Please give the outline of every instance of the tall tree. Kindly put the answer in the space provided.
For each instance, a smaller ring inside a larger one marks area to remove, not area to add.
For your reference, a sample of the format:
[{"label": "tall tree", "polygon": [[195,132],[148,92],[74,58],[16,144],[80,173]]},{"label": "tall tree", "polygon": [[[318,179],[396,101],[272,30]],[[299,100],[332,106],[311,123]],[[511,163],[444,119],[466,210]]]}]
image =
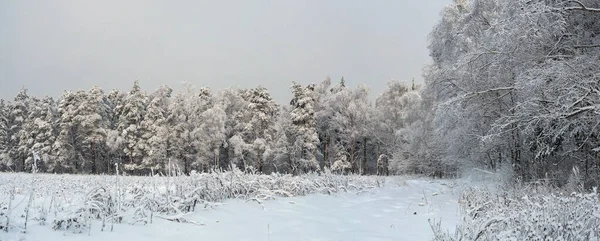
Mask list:
[{"label": "tall tree", "polygon": [[144,132],[143,128],[141,125],[146,112],[147,96],[141,89],[138,81],[135,81],[133,86],[125,98],[121,109],[118,123],[116,128],[120,135],[123,141],[123,152],[126,158],[124,165],[123,164],[125,170],[136,172],[140,172],[142,159],[147,156],[147,152],[144,141],[141,137]]},{"label": "tall tree", "polygon": [[279,106],[272,98],[266,88],[261,86],[241,93],[248,104],[244,113],[246,113],[248,122],[244,124],[241,134],[244,140],[244,142],[249,144],[250,161],[254,163],[254,167],[257,171],[262,172],[265,159],[265,153],[267,153],[274,139],[275,131],[274,127],[279,111]]},{"label": "tall tree", "polygon": [[170,113],[170,105],[172,90],[169,86],[162,86],[150,94],[146,114],[141,124],[143,130],[145,131],[142,135],[148,155],[144,159],[142,163],[142,169],[148,170],[152,169],[158,171],[164,170],[164,165],[170,154],[168,149],[169,147],[169,124],[168,120]]},{"label": "tall tree", "polygon": [[10,155],[11,157],[8,164],[13,170],[20,171],[25,171],[25,162],[29,154],[28,142],[26,130],[23,130],[29,115],[29,111],[31,99],[27,93],[27,89],[22,89],[14,99],[11,115],[11,120],[10,133],[12,133],[10,141],[15,143],[11,146]]},{"label": "tall tree", "polygon": [[81,137],[82,158],[90,165],[83,171],[94,173],[100,173],[108,165],[104,162],[108,157],[108,150],[106,143],[108,132],[110,128],[110,123],[111,107],[107,98],[104,94],[103,90],[96,86],[88,91],[84,99],[80,104],[79,111],[76,121],[80,126],[78,127]]},{"label": "tall tree", "polygon": [[81,145],[83,136],[80,130],[81,112],[80,107],[81,103],[85,102],[86,94],[84,91],[71,92],[67,91],[61,96],[58,106],[58,117],[56,123],[57,132],[58,134],[55,142],[52,147],[52,157],[48,164],[48,171],[53,172],[67,172],[76,173],[82,170],[87,163],[84,162],[82,145]]},{"label": "tall tree", "polygon": [[56,103],[51,97],[46,97],[42,100],[38,100],[33,97],[30,107],[30,111],[26,122],[22,129],[22,132],[27,134],[20,136],[21,142],[26,144],[22,147],[25,148],[24,152],[30,153],[27,157],[25,163],[25,171],[31,171],[34,160],[34,151],[41,158],[40,162],[36,163],[38,170],[45,171],[48,163],[51,158],[52,144],[53,146],[56,136],[55,128],[56,114]]},{"label": "tall tree", "polygon": [[200,142],[199,149],[199,159],[202,159],[202,163],[206,163],[207,165],[217,169],[220,168],[220,149],[226,139],[225,132],[226,113],[218,104],[201,113],[202,124],[199,127]]},{"label": "tall tree", "polygon": [[310,85],[303,87],[294,81],[292,88],[293,98],[290,103],[292,107],[290,114],[290,116],[292,123],[291,128],[292,134],[290,140],[294,145],[295,151],[292,155],[292,162],[294,172],[303,171],[319,170],[319,166],[316,157],[318,150],[317,146],[319,142],[317,131],[317,127],[314,108],[315,104],[314,95],[314,85]]},{"label": "tall tree", "polygon": [[198,148],[200,144],[200,137],[198,128],[201,123],[200,118],[202,111],[201,97],[199,97],[195,87],[188,83],[184,83],[184,89],[176,95],[171,103],[171,112],[169,118],[171,124],[170,137],[169,141],[171,145],[169,150],[174,161],[172,164],[176,164],[186,175],[192,171],[193,163],[197,169],[198,167],[197,159],[198,155]]},{"label": "tall tree", "polygon": [[248,117],[247,110],[248,102],[241,96],[244,91],[233,88],[228,88],[219,92],[216,97],[216,102],[222,108],[226,115],[225,124],[225,141],[221,148],[220,160],[224,161],[226,163],[221,163],[222,167],[230,168],[232,164],[242,168],[246,168],[245,153],[249,148],[242,138],[241,134],[244,128],[245,124],[249,122]]},{"label": "tall tree", "polygon": [[6,103],[4,100],[0,100],[0,170],[6,170],[9,162],[10,157],[9,152],[11,143],[10,138],[11,138],[10,131],[10,104]]}]

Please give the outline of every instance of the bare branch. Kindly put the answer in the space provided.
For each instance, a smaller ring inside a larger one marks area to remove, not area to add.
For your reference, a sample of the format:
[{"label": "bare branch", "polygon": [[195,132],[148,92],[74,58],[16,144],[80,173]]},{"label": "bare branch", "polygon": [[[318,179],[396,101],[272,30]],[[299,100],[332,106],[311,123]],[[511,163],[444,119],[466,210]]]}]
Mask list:
[{"label": "bare branch", "polygon": [[595,106],[585,106],[587,107],[583,107],[569,113],[566,113],[562,115],[566,118],[569,118],[579,114],[586,111],[593,110],[595,109]]},{"label": "bare branch", "polygon": [[569,11],[573,10],[584,11],[595,13],[600,13],[600,9],[596,8],[589,8],[579,1],[575,0],[570,0],[566,2],[569,2],[574,3],[580,6],[566,7],[562,9]]},{"label": "bare branch", "polygon": [[582,8],[586,8],[586,6],[582,3],[580,1],[574,0],[569,0],[566,2],[572,2],[577,4]]},{"label": "bare branch", "polygon": [[600,47],[600,44],[596,44],[594,45],[578,45],[572,46],[575,48],[595,48]]},{"label": "bare branch", "polygon": [[510,91],[516,89],[512,86],[508,86],[510,87],[500,87],[486,90],[477,92],[474,92],[467,94],[467,97],[469,97],[477,95],[485,94],[490,92],[503,91]]}]

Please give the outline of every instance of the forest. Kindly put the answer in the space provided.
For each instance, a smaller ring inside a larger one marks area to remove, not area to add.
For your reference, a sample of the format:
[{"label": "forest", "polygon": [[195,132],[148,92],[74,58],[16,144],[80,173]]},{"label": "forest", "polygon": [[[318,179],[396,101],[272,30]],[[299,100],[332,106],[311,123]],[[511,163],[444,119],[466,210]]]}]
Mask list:
[{"label": "forest", "polygon": [[57,101],[50,97],[38,98],[29,96],[24,88],[11,102],[1,101],[1,169],[7,171],[30,172],[36,153],[40,160],[36,165],[41,172],[111,174],[117,162],[127,173],[141,175],[175,170],[188,174],[193,171],[204,172],[214,169],[238,168],[261,173],[277,172],[299,174],[329,168],[336,172],[370,174],[376,172],[376,160],[382,155],[390,155],[403,142],[395,132],[410,120],[407,110],[420,101],[415,85],[411,88],[397,81],[390,82],[388,90],[378,98],[375,105],[370,102],[368,87],[347,88],[344,79],[335,84],[328,78],[320,83],[304,86],[294,83],[291,87],[293,98],[288,105],[280,105],[272,99],[267,89],[261,86],[251,89],[230,88],[213,93],[209,88],[196,88],[187,82],[178,94],[165,85],[150,93],[144,93],[137,80],[127,93],[116,90],[106,93],[97,86],[87,91],[66,91]]},{"label": "forest", "polygon": [[264,87],[249,89],[230,88],[214,92],[207,88],[197,88],[188,83],[177,94],[166,85],[146,94],[136,80],[130,90],[105,92],[98,86],[89,90],[66,91],[59,99],[31,97],[24,88],[12,101],[0,101],[0,169],[6,171],[29,172],[36,152],[40,157],[39,169],[45,172],[68,173],[111,173],[118,162],[128,174],[143,175],[175,169],[185,173],[234,168],[261,173],[279,172],[297,174],[326,169],[339,173],[376,174],[378,160],[388,159],[391,174],[415,173],[433,176],[456,176],[466,169],[504,170],[524,181],[546,180],[558,184],[565,184],[573,172],[581,175],[587,188],[596,185],[600,176],[599,114],[600,92],[600,3],[592,0],[576,1],[497,1],[487,0],[473,1],[457,0],[442,11],[440,20],[429,35],[429,47],[432,63],[423,69],[425,83],[421,86],[390,80],[387,90],[372,101],[367,86],[347,87],[344,80],[334,81],[329,79],[305,86],[294,82],[291,87],[292,97],[289,103],[276,103]]}]

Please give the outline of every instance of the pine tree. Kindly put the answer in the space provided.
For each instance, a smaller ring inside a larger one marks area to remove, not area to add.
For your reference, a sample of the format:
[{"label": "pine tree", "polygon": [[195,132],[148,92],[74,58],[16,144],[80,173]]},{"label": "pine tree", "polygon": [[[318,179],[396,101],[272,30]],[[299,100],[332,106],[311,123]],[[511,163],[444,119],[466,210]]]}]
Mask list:
[{"label": "pine tree", "polygon": [[109,107],[109,115],[108,117],[109,127],[107,131],[107,136],[106,140],[107,152],[106,169],[108,174],[111,174],[115,163],[120,163],[124,156],[122,149],[123,141],[121,137],[120,133],[117,129],[126,94],[127,93],[123,93],[116,89],[113,89],[106,97],[107,103]]},{"label": "pine tree", "polygon": [[314,109],[315,104],[314,95],[314,85],[303,87],[294,81],[292,86],[293,98],[290,103],[292,107],[290,115],[292,123],[291,127],[292,131],[292,136],[291,140],[294,144],[295,152],[292,158],[294,165],[298,165],[302,171],[318,170],[319,166],[316,157],[318,151],[317,147],[319,143],[317,132],[317,128]]},{"label": "pine tree", "polygon": [[141,125],[145,131],[142,136],[144,140],[146,150],[148,150],[148,156],[145,157],[142,163],[142,169],[149,170],[162,171],[165,167],[165,163],[169,156],[168,146],[169,148],[169,127],[168,118],[170,114],[170,110],[169,108],[172,89],[167,86],[162,86],[149,96],[149,102],[147,108],[146,115]]},{"label": "pine tree", "polygon": [[7,165],[9,161],[10,155],[9,157],[10,142],[9,121],[10,115],[9,117],[10,110],[9,105],[4,100],[0,100],[0,171],[7,170]]},{"label": "pine tree", "polygon": [[[81,147],[82,151],[81,155],[85,163],[89,164],[89,171],[92,173],[100,173],[106,165],[104,162],[107,158],[107,152],[106,141],[110,124],[110,118],[111,108],[108,101],[102,89],[96,86],[89,90],[82,103],[80,103],[79,114],[76,119],[79,126],[79,130],[81,137]],[[88,170],[83,170],[87,172]]]},{"label": "pine tree", "polygon": [[143,128],[141,124],[145,115],[147,99],[146,94],[141,89],[138,81],[135,81],[131,91],[129,91],[123,102],[122,108],[119,110],[120,114],[116,129],[123,141],[123,153],[126,159],[124,161],[123,166],[125,170],[132,171],[136,173],[140,171],[142,159],[147,156],[147,150],[145,149],[145,145],[141,137],[144,132]]},{"label": "pine tree", "polygon": [[27,93],[27,89],[22,89],[14,99],[11,115],[12,121],[11,119],[10,133],[12,133],[11,140],[12,144],[10,152],[10,157],[8,165],[11,169],[18,171],[25,171],[25,162],[29,154],[28,142],[27,133],[23,128],[28,118],[29,112],[29,107],[31,99]]},{"label": "pine tree", "polygon": [[36,152],[41,159],[36,165],[39,171],[45,171],[47,164],[51,157],[52,146],[54,143],[56,136],[54,128],[56,117],[56,105],[53,99],[49,97],[45,97],[43,100],[39,100],[32,98],[30,105],[30,112],[26,122],[22,129],[22,133],[28,133],[20,137],[22,143],[27,143],[22,147],[27,149],[23,151],[30,153],[26,158],[25,167],[25,171],[30,171],[32,167],[34,160],[33,152]]},{"label": "pine tree", "polygon": [[273,137],[275,133],[274,125],[276,121],[279,111],[279,106],[271,97],[267,89],[262,86],[243,92],[243,97],[248,103],[245,113],[250,116],[245,117],[248,120],[242,130],[242,135],[245,142],[251,146],[249,152],[251,154],[250,161],[254,163],[254,167],[257,171],[262,172],[265,156],[265,152],[267,152],[270,146],[273,141]]},{"label": "pine tree", "polygon": [[61,98],[58,105],[58,117],[56,126],[58,135],[54,144],[52,147],[52,153],[53,157],[48,164],[48,171],[53,172],[67,172],[76,173],[82,170],[85,163],[82,155],[82,136],[80,132],[80,124],[79,124],[81,112],[80,107],[81,103],[85,102],[86,94],[84,91],[77,91],[76,93],[70,92],[65,92]]}]

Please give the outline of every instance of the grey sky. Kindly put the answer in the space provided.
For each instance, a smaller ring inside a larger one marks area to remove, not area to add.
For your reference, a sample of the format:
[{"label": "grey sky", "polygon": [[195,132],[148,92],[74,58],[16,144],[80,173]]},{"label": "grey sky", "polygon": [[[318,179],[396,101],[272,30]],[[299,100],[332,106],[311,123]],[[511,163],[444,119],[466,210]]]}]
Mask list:
[{"label": "grey sky", "polygon": [[390,79],[422,81],[421,68],[430,61],[426,47],[426,36],[438,20],[440,10],[452,0],[405,1],[399,0],[299,0],[175,1],[152,0],[126,1],[109,0],[95,1],[65,0],[50,1],[10,0],[0,2],[0,98],[12,99],[22,86],[29,89],[30,94],[58,96],[65,90],[88,89],[97,84],[106,90],[114,89],[129,90],[134,80],[138,79],[145,90],[152,91],[163,83],[177,89],[182,81],[189,81],[198,87],[207,85],[214,91],[231,86],[247,88],[262,85],[268,88],[278,102],[287,102],[291,95],[289,88],[293,79],[305,84],[322,81],[328,74],[335,82],[343,75],[350,85],[365,84],[370,85],[372,97],[381,93]]}]

